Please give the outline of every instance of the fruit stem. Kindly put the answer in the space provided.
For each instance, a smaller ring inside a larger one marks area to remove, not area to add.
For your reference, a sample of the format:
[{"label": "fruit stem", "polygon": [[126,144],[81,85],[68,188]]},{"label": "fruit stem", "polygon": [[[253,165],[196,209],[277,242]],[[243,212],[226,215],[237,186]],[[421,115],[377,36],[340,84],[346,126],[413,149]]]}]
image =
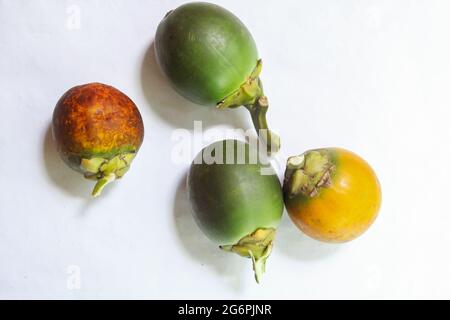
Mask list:
[{"label": "fruit stem", "polygon": [[136,154],[134,151],[129,153],[122,153],[110,159],[107,158],[97,157],[81,160],[80,169],[84,174],[85,178],[98,181],[97,182],[91,194],[95,197],[99,196],[106,185],[122,177],[128,170],[130,165]]},{"label": "fruit stem", "polygon": [[256,66],[244,84],[235,92],[216,105],[219,109],[232,108],[236,108],[241,106],[245,106],[251,115],[254,126],[260,139],[267,147],[267,152],[269,155],[278,152],[280,148],[280,139],[278,135],[269,130],[266,118],[266,114],[269,106],[267,97],[264,94],[262,83],[259,77],[262,70],[262,61],[258,59]]},{"label": "fruit stem", "polygon": [[253,259],[252,260],[256,283],[260,283],[262,275],[265,271],[266,260],[270,255],[272,250],[274,237],[275,237],[276,229],[272,228],[261,228],[243,238],[235,245],[230,245],[220,246],[224,251],[237,253],[240,256]]},{"label": "fruit stem", "polygon": [[263,95],[256,100],[254,104],[245,106],[250,113],[252,118],[253,123],[256,130],[260,139],[266,146],[268,155],[270,155],[278,152],[280,148],[280,140],[279,136],[271,131],[268,127],[266,116],[267,111],[269,107],[267,97]]},{"label": "fruit stem", "polygon": [[100,179],[99,179],[94,188],[92,194],[92,196],[97,197],[100,195],[104,187],[108,184],[116,180],[116,177],[114,173],[107,175]]},{"label": "fruit stem", "polygon": [[263,254],[260,258],[255,258],[252,253],[252,251],[249,251],[249,254],[251,254],[252,261],[254,273],[256,282],[259,284],[261,280],[262,274],[265,273],[266,259],[270,256],[272,249],[273,245],[271,242],[266,248]]}]

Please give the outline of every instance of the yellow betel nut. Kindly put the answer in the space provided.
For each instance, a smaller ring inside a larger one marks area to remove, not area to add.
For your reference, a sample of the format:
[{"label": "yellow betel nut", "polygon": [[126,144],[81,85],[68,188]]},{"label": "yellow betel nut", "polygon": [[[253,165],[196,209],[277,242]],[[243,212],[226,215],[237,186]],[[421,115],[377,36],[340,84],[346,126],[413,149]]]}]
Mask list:
[{"label": "yellow betel nut", "polygon": [[286,171],[284,185],[284,197],[287,210],[292,220],[299,229],[309,236],[320,241],[337,243],[350,241],[358,237],[368,229],[377,217],[381,204],[381,188],[374,171],[366,161],[357,155],[347,150],[336,148],[327,148],[308,151],[302,155],[289,158]]}]

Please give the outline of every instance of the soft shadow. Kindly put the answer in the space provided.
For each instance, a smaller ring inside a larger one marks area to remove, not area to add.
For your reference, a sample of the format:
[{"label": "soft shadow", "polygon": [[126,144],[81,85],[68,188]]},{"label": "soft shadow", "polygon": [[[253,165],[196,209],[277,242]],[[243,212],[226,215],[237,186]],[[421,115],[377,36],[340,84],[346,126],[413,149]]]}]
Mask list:
[{"label": "soft shadow", "polygon": [[[94,186],[94,182],[84,178],[83,175],[69,168],[62,160],[57,152],[55,143],[52,136],[51,124],[49,124],[45,133],[43,141],[43,158],[47,174],[51,182],[66,193],[74,197],[86,199],[86,203],[82,210],[83,213],[97,200],[91,196],[91,191]],[[103,192],[102,196],[106,196],[110,191],[114,184],[107,186]]]},{"label": "soft shadow", "polygon": [[294,259],[301,260],[317,260],[324,259],[336,253],[340,249],[342,245],[325,243],[310,238],[297,229],[297,228],[290,219],[286,211],[285,212],[283,218],[278,229],[276,243],[276,247],[278,251]]},{"label": "soft shadow", "polygon": [[223,252],[217,246],[204,236],[202,232],[197,226],[191,213],[191,209],[187,195],[186,182],[186,174],[179,182],[174,200],[173,212],[174,216],[175,224],[178,236],[186,251],[191,257],[199,262],[203,266],[209,267],[215,270],[223,278],[229,283],[231,287],[237,291],[242,291],[243,277],[245,268],[251,268],[251,261],[230,253]]},{"label": "soft shadow", "polygon": [[143,92],[146,99],[151,108],[158,117],[175,128],[193,129],[194,121],[202,121],[204,129],[212,126],[228,124],[237,128],[246,129],[251,127],[250,117],[245,110],[238,110],[243,108],[224,110],[219,110],[213,107],[202,106],[192,103],[178,94],[171,86],[167,79],[163,74],[157,64],[154,47],[154,41],[146,51],[141,70],[141,83]]}]

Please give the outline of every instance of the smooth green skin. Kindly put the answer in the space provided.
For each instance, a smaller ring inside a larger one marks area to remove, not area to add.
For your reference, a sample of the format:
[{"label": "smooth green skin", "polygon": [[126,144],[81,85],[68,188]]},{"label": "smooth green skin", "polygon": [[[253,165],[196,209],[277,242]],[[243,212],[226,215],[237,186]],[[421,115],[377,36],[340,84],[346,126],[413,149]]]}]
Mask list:
[{"label": "smooth green skin", "polygon": [[215,107],[219,102],[239,89],[256,66],[258,58],[256,45],[250,33],[243,23],[234,15],[225,9],[213,4],[199,2],[182,5],[168,14],[159,25],[156,33],[155,48],[157,60],[163,72],[168,78],[177,92],[186,98],[196,103]]},{"label": "smooth green skin", "polygon": [[[246,236],[261,228],[276,228],[281,218],[284,206],[281,185],[276,175],[261,175],[262,164],[249,164],[248,160],[250,148],[248,144],[234,140],[228,140],[235,142],[233,150],[236,158],[237,150],[245,150],[246,164],[198,164],[192,163],[188,177],[188,192],[197,224],[210,239],[220,245],[233,245]],[[210,153],[212,149],[223,147],[224,159],[227,152],[227,140],[218,142],[204,149],[197,157]]]}]

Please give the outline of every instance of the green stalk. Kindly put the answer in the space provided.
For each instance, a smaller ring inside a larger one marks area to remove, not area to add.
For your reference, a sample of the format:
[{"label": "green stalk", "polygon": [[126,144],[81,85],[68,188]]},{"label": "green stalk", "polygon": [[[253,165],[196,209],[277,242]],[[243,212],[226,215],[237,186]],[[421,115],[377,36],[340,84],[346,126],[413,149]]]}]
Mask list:
[{"label": "green stalk", "polygon": [[92,192],[92,196],[97,197],[99,196],[106,185],[122,177],[128,170],[130,165],[136,154],[137,153],[122,153],[110,159],[100,157],[81,160],[80,168],[86,178],[92,180],[96,180],[97,182]]},{"label": "green stalk", "polygon": [[247,80],[237,91],[226,98],[216,106],[221,109],[230,108],[235,108],[241,106],[245,106],[251,115],[253,124],[261,141],[266,145],[268,155],[273,154],[278,152],[280,148],[280,140],[279,136],[272,132],[269,128],[266,117],[269,106],[268,100],[264,93],[262,83],[259,77],[262,69],[262,61],[259,60],[254,70]]},{"label": "green stalk", "polygon": [[98,180],[92,192],[92,196],[97,197],[100,195],[104,187],[108,184],[116,180],[116,178],[115,174],[109,174]]},{"label": "green stalk", "polygon": [[270,255],[272,250],[274,237],[275,237],[276,230],[272,228],[266,228],[268,229],[261,228],[243,238],[235,245],[230,245],[220,246],[224,251],[237,253],[240,256],[253,259],[252,260],[256,283],[260,283],[262,275],[265,271],[266,260]]},{"label": "green stalk", "polygon": [[279,136],[271,131],[268,126],[266,118],[266,114],[269,107],[267,97],[263,95],[257,99],[254,104],[245,106],[250,113],[252,118],[253,123],[258,135],[262,142],[266,145],[268,154],[273,154],[278,152],[280,148],[280,140]]}]

